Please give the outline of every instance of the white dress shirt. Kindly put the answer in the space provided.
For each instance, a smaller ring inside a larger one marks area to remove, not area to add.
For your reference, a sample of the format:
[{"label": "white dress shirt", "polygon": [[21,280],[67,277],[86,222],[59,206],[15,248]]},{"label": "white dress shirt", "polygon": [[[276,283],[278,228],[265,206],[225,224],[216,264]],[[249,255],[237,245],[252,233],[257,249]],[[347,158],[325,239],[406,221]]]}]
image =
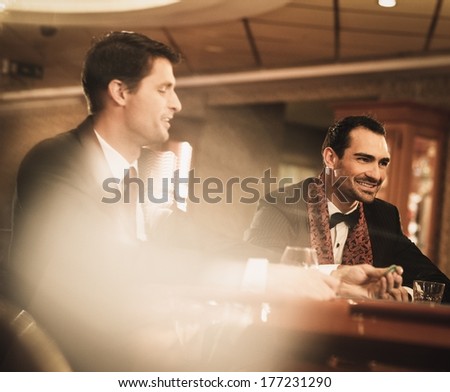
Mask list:
[{"label": "white dress shirt", "polygon": [[[349,231],[349,226],[345,222],[341,222],[331,229],[331,236],[333,251],[334,260],[335,264],[341,264],[342,260],[344,247]],[[330,216],[337,212],[342,213],[332,202],[328,201],[328,206],[329,216]],[[349,214],[356,210],[359,204],[355,204],[357,205],[349,211],[345,213],[345,215]]]},{"label": "white dress shirt", "polygon": [[[94,130],[99,142],[110,170],[113,176],[121,181],[124,179],[125,174],[129,169],[130,167],[134,167],[139,176],[137,160],[136,160],[130,164],[124,157],[107,142],[101,136],[96,130]],[[147,239],[145,227],[145,223],[143,207],[142,203],[137,202],[136,215],[136,222],[137,226],[136,228],[137,238],[142,241],[146,241]]]}]

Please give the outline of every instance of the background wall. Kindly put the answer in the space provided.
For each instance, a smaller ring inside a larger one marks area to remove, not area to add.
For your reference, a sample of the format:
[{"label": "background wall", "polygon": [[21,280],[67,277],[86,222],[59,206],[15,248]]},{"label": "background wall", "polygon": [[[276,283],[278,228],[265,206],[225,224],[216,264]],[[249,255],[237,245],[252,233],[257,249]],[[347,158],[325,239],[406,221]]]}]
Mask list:
[{"label": "background wall", "polygon": [[[240,203],[240,197],[248,199],[253,197],[240,186],[246,177],[259,182],[252,186],[262,195],[264,191],[261,179],[267,169],[271,169],[273,177],[277,175],[277,171],[283,139],[283,121],[284,105],[280,104],[258,105],[214,107],[207,108],[202,137],[194,147],[194,157],[193,166],[196,176],[204,180],[213,177],[219,179],[224,186],[224,194],[217,193],[219,203],[212,203],[201,196],[202,201],[198,204],[191,203],[190,207],[199,223],[205,226],[236,238],[242,238],[243,231],[248,227],[256,207],[256,200],[251,203]],[[194,186],[197,195],[201,195],[206,189],[204,185]],[[230,178],[239,183],[226,185]]]},{"label": "background wall", "polygon": [[441,225],[439,257],[440,267],[445,274],[450,277],[450,137],[448,137],[447,142],[447,154],[444,184],[443,189],[443,207]]}]

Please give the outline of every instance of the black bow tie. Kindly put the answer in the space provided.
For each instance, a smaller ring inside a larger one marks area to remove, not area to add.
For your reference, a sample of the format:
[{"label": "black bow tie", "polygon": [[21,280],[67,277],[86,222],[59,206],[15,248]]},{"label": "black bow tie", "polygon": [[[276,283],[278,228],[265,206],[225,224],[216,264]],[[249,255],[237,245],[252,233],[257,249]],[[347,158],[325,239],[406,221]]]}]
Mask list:
[{"label": "black bow tie", "polygon": [[358,221],[359,217],[359,209],[356,209],[356,210],[349,214],[335,213],[330,217],[330,229],[342,222],[344,222],[351,228],[355,226]]}]

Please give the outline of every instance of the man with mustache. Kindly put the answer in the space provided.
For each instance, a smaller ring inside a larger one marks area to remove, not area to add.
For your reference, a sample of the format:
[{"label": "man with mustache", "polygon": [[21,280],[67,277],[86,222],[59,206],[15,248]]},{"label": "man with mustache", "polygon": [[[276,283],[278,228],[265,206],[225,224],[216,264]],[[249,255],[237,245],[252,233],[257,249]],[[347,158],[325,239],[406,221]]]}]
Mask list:
[{"label": "man with mustache", "polygon": [[[411,287],[414,279],[418,279],[442,282],[447,285],[442,302],[450,302],[450,280],[403,234],[398,209],[394,206],[375,197],[386,177],[386,173],[390,158],[383,125],[368,116],[349,116],[339,121],[329,129],[322,146],[322,155],[325,168],[318,178],[309,178],[299,183],[268,195],[260,202],[251,226],[245,234],[245,239],[251,243],[270,248],[281,253],[287,245],[310,246],[316,249],[320,264],[339,266],[359,264],[368,264],[377,267],[386,267],[392,264],[403,266],[403,285]],[[391,293],[394,299],[402,301],[408,300],[407,288],[397,287]],[[337,268],[332,274],[339,275],[341,269]]]}]

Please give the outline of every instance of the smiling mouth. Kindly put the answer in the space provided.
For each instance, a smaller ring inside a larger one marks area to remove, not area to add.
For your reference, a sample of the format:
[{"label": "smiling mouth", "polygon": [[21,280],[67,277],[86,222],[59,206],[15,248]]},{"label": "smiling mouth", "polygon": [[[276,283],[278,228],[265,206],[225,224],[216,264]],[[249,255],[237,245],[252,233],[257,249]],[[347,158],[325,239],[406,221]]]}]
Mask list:
[{"label": "smiling mouth", "polygon": [[377,190],[379,186],[379,183],[370,182],[370,181],[359,180],[355,180],[355,182],[359,185],[365,190],[371,192]]},{"label": "smiling mouth", "polygon": [[165,123],[169,126],[170,126],[170,122],[172,118],[168,117],[166,117],[162,119],[164,123]]}]

